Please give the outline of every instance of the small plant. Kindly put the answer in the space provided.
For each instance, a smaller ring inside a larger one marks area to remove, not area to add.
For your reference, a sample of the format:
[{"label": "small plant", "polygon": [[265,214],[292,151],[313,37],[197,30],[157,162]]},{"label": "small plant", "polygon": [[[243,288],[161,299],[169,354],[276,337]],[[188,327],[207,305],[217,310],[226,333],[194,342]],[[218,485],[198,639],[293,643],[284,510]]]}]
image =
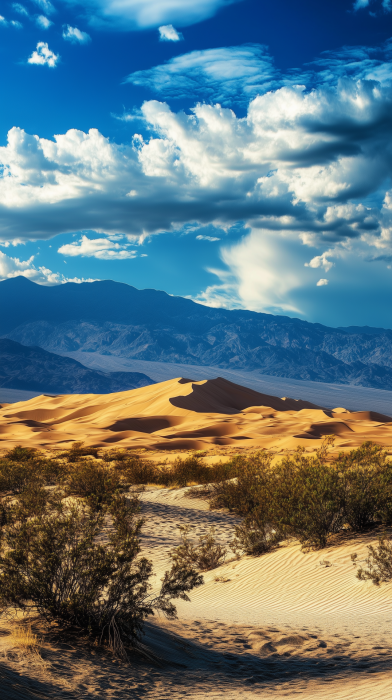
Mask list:
[{"label": "small plant", "polygon": [[392,580],[392,539],[384,536],[379,538],[378,547],[368,546],[369,553],[366,562],[367,568],[359,568],[356,575],[359,580],[371,580],[376,585],[380,585],[381,582],[387,582]]},{"label": "small plant", "polygon": [[193,566],[200,571],[205,571],[213,569],[223,564],[227,555],[227,548],[217,542],[215,538],[215,532],[214,528],[210,528],[209,532],[205,535],[200,536],[198,545],[193,544],[189,538],[190,526],[180,526],[181,534],[181,544],[170,553],[171,558],[175,564],[187,567]]},{"label": "small plant", "polygon": [[230,546],[237,555],[241,553],[257,556],[273,550],[277,548],[284,537],[269,524],[265,520],[263,512],[256,510],[246,516],[240,525],[235,528],[235,537]]}]

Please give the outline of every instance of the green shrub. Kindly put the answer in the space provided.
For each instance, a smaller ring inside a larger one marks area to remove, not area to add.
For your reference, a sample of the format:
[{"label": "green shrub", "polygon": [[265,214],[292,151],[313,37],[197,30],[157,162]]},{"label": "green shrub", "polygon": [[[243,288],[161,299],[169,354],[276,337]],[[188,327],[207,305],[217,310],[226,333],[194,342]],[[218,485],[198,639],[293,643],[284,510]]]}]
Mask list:
[{"label": "green shrub", "polygon": [[[0,606],[3,610],[18,609],[23,611],[34,610],[49,621],[56,621],[61,626],[71,626],[83,631],[99,642],[108,644],[115,653],[125,658],[129,647],[136,644],[141,637],[144,620],[158,609],[171,618],[177,613],[172,600],[178,598],[188,600],[187,592],[202,583],[202,578],[193,568],[174,565],[165,575],[160,590],[152,596],[149,580],[152,574],[152,563],[140,556],[139,536],[142,522],[138,517],[137,498],[130,502],[125,497],[117,496],[112,502],[108,511],[96,512],[80,503],[64,502],[56,508],[46,507],[34,517],[25,519],[16,517],[9,523],[3,526],[0,544]],[[113,526],[106,542],[100,545],[105,518],[109,513]]]},{"label": "green shrub", "polygon": [[123,485],[119,475],[114,470],[89,459],[79,459],[69,471],[66,482],[66,488],[68,495],[78,496],[85,499],[91,508],[97,510],[101,509],[104,505],[110,503],[116,493],[122,489]]},{"label": "green shrub", "polygon": [[235,528],[235,537],[230,547],[238,554],[243,553],[250,555],[258,556],[273,550],[277,548],[284,537],[279,531],[275,530],[273,526],[266,521],[264,514],[256,509],[256,510],[246,516],[240,525]]},{"label": "green shrub", "polygon": [[160,475],[160,471],[152,461],[143,458],[136,454],[128,452],[129,453],[120,453],[115,459],[113,467],[123,480],[130,485],[144,485],[150,483],[159,483]]},{"label": "green shrub", "polygon": [[181,544],[170,553],[170,556],[176,566],[183,567],[193,567],[200,571],[205,571],[213,569],[223,564],[227,555],[227,548],[220,544],[216,541],[214,528],[210,528],[209,532],[205,535],[200,536],[198,545],[193,544],[189,538],[190,526],[181,526]]},{"label": "green shrub", "polygon": [[366,560],[367,568],[363,569],[361,566],[357,572],[357,578],[361,580],[371,580],[375,585],[392,580],[392,539],[384,537],[379,538],[378,547],[368,546],[369,553]]},{"label": "green shrub", "polygon": [[325,463],[325,451],[320,451],[316,457],[307,457],[303,448],[298,448],[293,456],[284,458],[280,464],[275,467],[275,478],[271,495],[271,507],[270,512],[271,524],[283,533],[296,538],[300,541],[304,550],[325,547],[330,535],[337,532],[341,529],[344,519],[343,500],[340,475],[334,466]]},{"label": "green shrub", "polygon": [[60,455],[61,457],[66,459],[70,463],[78,462],[82,457],[91,456],[98,458],[99,448],[91,447],[85,447],[83,442],[74,442],[71,448]]},{"label": "green shrub", "polygon": [[336,468],[341,474],[344,503],[344,516],[346,521],[354,531],[361,531],[380,519],[387,525],[392,524],[392,463],[388,461],[387,454],[384,449],[370,442],[366,442],[361,447],[346,454],[340,454],[336,462]]}]

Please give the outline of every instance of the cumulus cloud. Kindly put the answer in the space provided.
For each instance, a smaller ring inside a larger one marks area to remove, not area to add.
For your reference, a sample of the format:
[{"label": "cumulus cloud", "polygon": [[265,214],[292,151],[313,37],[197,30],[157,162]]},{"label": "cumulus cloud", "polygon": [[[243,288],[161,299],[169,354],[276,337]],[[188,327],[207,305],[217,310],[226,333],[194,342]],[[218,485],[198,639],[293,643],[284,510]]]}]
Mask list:
[{"label": "cumulus cloud", "polygon": [[9,24],[17,29],[21,29],[23,25],[19,21],[15,20],[11,20]]},{"label": "cumulus cloud", "polygon": [[170,23],[169,25],[164,25],[159,27],[160,41],[170,41],[175,42],[183,40],[183,35],[176,30]]},{"label": "cumulus cloud", "polygon": [[134,72],[127,77],[125,82],[145,87],[171,98],[181,98],[198,95],[204,100],[209,97],[222,103],[237,101],[249,101],[249,97],[268,90],[275,85],[281,78],[266,47],[257,44],[195,51],[170,59],[167,63],[145,70]]},{"label": "cumulus cloud", "polygon": [[319,279],[316,286],[325,286],[329,284],[329,283],[328,279],[322,278],[320,279]]},{"label": "cumulus cloud", "polygon": [[64,39],[73,43],[87,43],[91,41],[91,38],[89,34],[67,24],[64,28],[62,35]]},{"label": "cumulus cloud", "polygon": [[369,5],[370,0],[355,0],[353,7],[354,11],[356,11],[363,8],[370,6]]},{"label": "cumulus cloud", "polygon": [[240,0],[186,0],[133,0],[91,0],[62,0],[62,2],[72,5],[79,5],[94,26],[104,28],[108,26],[121,30],[138,29],[145,29],[170,24],[175,24],[179,26],[188,26],[214,16],[219,9],[239,1]]},{"label": "cumulus cloud", "polygon": [[329,260],[327,256],[333,255],[333,251],[326,251],[320,255],[315,257],[309,262],[305,263],[306,267],[316,268],[323,267],[327,273],[334,265],[333,262]]},{"label": "cumulus cloud", "polygon": [[121,245],[108,238],[90,239],[84,234],[79,241],[61,246],[57,251],[64,256],[69,256],[74,257],[78,256],[85,257],[93,257],[102,260],[122,260],[136,257],[135,251],[129,250],[127,245]]},{"label": "cumulus cloud", "polygon": [[48,29],[53,23],[53,22],[43,15],[39,15],[38,17],[37,15],[36,21],[38,25],[39,26],[44,29]]},{"label": "cumulus cloud", "polygon": [[34,256],[31,256],[28,260],[22,261],[18,258],[11,257],[0,251],[0,280],[8,279],[20,276],[24,276],[33,281],[45,285],[56,285],[68,282],[89,282],[96,281],[92,279],[68,278],[60,273],[53,272],[49,269],[43,266],[37,267],[34,263]]},{"label": "cumulus cloud", "polygon": [[60,57],[50,50],[46,42],[38,42],[36,49],[28,59],[28,63],[38,65],[46,65],[52,68],[56,67]]}]

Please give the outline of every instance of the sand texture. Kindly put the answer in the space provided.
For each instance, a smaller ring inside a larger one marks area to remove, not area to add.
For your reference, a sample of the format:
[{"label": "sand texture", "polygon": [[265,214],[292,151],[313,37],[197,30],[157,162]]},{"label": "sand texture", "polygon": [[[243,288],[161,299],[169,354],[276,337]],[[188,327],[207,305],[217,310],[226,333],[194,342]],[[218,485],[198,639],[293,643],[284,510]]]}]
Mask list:
[{"label": "sand texture", "polygon": [[[159,616],[146,624],[145,644],[162,659],[155,665],[135,657],[130,665],[115,661],[106,651],[45,631],[40,621],[31,623],[39,638],[39,647],[33,654],[21,651],[14,639],[15,621],[0,616],[0,676],[1,700],[27,700],[53,698],[72,700],[178,700],[187,696],[193,700],[242,700],[299,697],[308,700],[390,700],[392,696],[392,583],[379,586],[357,580],[350,554],[357,553],[360,564],[365,560],[368,544],[376,542],[377,532],[348,537],[338,545],[317,552],[303,553],[296,542],[284,543],[275,551],[259,557],[244,556],[237,561],[229,549],[238,518],[224,511],[210,511],[206,500],[191,498],[187,489],[148,487],[141,495],[141,508],[146,521],[142,531],[142,552],[153,562],[156,586],[170,565],[169,551],[180,543],[180,526],[189,525],[191,537],[196,539],[214,526],[217,539],[229,548],[225,564],[204,574],[204,584],[190,594],[191,602],[178,602],[178,619],[170,622]],[[146,448],[173,456],[177,450],[200,449],[213,451],[212,459],[220,459],[220,451],[262,447],[281,452],[303,444],[309,450],[319,446],[324,435],[335,434],[338,449],[351,449],[369,438],[388,447],[392,445],[392,419],[365,410],[351,413],[340,407],[332,411],[304,402],[264,395],[221,379],[193,382],[183,378],[119,394],[39,397],[26,402],[3,406],[0,411],[0,448],[7,449],[18,443],[28,446],[62,448],[74,440],[84,440],[88,445]]]},{"label": "sand texture", "polygon": [[310,450],[317,449],[325,435],[336,435],[335,446],[340,449],[352,449],[369,439],[387,447],[392,446],[392,417],[366,410],[350,412],[342,408],[328,410],[309,402],[266,395],[220,378],[202,381],[175,379],[134,390],[106,395],[69,395],[53,397],[42,396],[0,408],[0,447],[6,449],[18,444],[40,447],[68,446],[74,440],[83,440],[87,445],[160,450],[210,450],[225,446],[240,450],[246,448],[264,448],[279,451],[291,450],[301,445]]},{"label": "sand texture", "polygon": [[[191,593],[191,602],[178,604],[179,619],[171,622],[159,617],[146,625],[145,644],[162,659],[155,666],[135,658],[130,666],[118,663],[95,647],[86,650],[83,644],[43,634],[39,656],[25,656],[14,646],[9,620],[2,620],[0,631],[0,678],[3,700],[46,698],[99,700],[118,699],[178,700],[186,696],[196,700],[213,699],[290,698],[352,700],[390,700],[392,683],[391,640],[392,608],[392,584],[376,586],[356,579],[350,554],[356,552],[361,561],[373,536],[355,538],[340,546],[304,555],[297,544],[290,544],[262,557],[245,557],[238,561],[228,558],[226,563],[204,575],[205,584]],[[153,562],[158,582],[169,563],[168,551],[179,542],[179,525],[189,524],[195,538],[214,525],[219,542],[228,544],[233,535],[236,518],[225,513],[209,511],[206,502],[188,498],[187,489],[170,490],[151,487],[142,494],[142,510],[147,519],[142,539],[143,551]]]}]

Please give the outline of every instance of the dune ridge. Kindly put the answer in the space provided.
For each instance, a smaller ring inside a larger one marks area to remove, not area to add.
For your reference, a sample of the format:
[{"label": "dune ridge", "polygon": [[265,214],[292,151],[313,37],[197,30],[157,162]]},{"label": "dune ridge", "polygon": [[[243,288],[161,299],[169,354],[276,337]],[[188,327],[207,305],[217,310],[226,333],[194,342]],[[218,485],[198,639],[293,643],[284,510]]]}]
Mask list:
[{"label": "dune ridge", "polygon": [[178,378],[133,390],[111,394],[40,396],[27,401],[0,406],[0,447],[7,449],[15,444],[48,447],[80,440],[87,444],[103,448],[115,445],[128,448],[162,450],[209,450],[224,447],[283,450],[291,450],[300,445],[311,451],[317,449],[325,435],[335,435],[338,449],[352,449],[367,440],[373,440],[386,447],[392,446],[392,417],[371,411],[350,412],[341,407],[329,410],[306,401],[263,394],[219,377],[211,380],[194,381],[186,378]]}]

